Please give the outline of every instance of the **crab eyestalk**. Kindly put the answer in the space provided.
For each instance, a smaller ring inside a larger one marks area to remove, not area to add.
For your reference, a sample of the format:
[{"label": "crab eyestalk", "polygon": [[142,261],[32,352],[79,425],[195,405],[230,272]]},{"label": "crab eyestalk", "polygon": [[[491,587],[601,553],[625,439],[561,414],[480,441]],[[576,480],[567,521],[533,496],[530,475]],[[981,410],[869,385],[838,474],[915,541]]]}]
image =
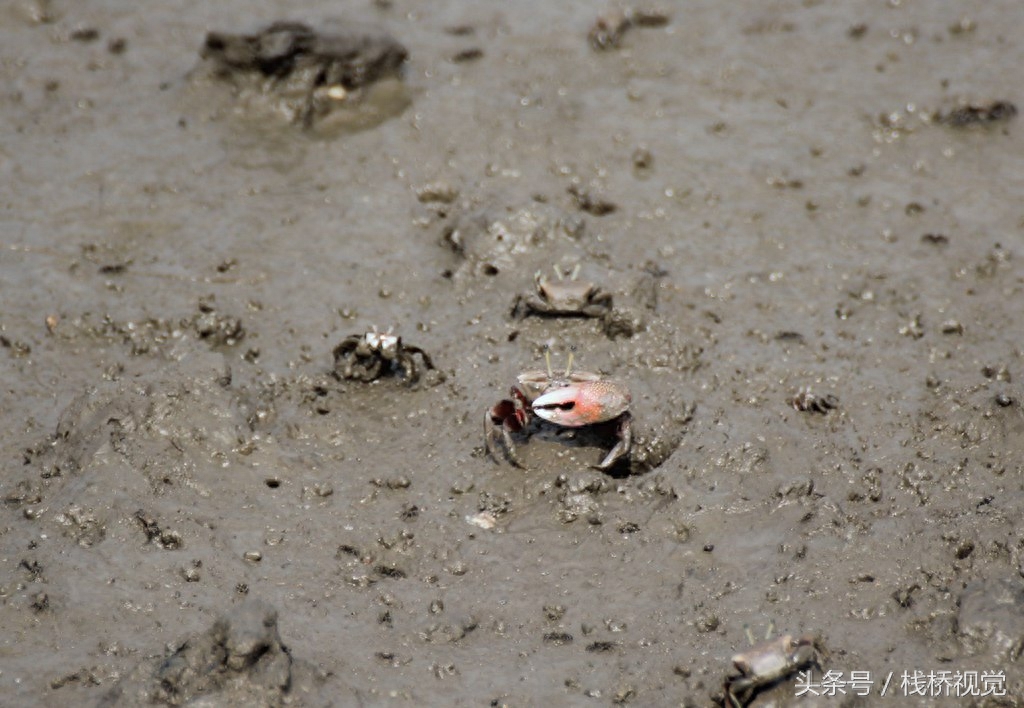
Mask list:
[{"label": "crab eyestalk", "polygon": [[[549,379],[554,381],[555,379],[551,362],[550,350],[546,345],[545,347],[544,355]],[[567,361],[567,365],[564,373],[564,377],[567,381],[569,379],[574,361],[574,349],[570,349]]]}]

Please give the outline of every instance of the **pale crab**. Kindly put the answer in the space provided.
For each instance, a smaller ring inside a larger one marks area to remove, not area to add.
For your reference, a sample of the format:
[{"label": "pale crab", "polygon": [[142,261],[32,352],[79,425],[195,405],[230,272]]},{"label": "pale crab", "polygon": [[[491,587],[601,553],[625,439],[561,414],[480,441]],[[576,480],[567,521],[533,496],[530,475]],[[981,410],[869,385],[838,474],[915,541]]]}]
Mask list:
[{"label": "pale crab", "polygon": [[390,327],[387,332],[381,333],[374,327],[368,333],[350,335],[333,349],[334,371],[340,378],[371,382],[393,371],[399,371],[411,384],[418,380],[419,372],[414,356],[418,353],[428,370],[435,368],[428,354],[418,347],[404,344],[399,336],[393,334]]},{"label": "pale crab", "polygon": [[488,411],[484,420],[485,443],[487,450],[495,460],[500,458],[494,447],[496,432],[500,430],[508,460],[517,467],[523,467],[515,449],[511,434],[525,431],[535,416],[561,428],[605,427],[617,442],[595,468],[608,471],[620,460],[629,455],[632,443],[630,404],[631,396],[627,387],[621,383],[603,378],[599,374],[582,371],[572,371],[573,357],[571,352],[565,372],[557,375],[552,372],[549,353],[545,351],[547,371],[528,371],[518,375],[516,385],[511,388],[510,398],[501,400]]},{"label": "pale crab", "polygon": [[551,280],[538,271],[535,277],[535,292],[528,295],[517,295],[512,308],[512,316],[521,318],[530,315],[557,317],[581,317],[604,318],[613,310],[613,299],[611,294],[592,282],[578,279],[581,266],[577,265],[567,274],[554,265],[556,280]]},{"label": "pale crab", "polygon": [[726,679],[724,687],[725,693],[725,705],[729,708],[743,708],[751,702],[757,693],[796,672],[820,665],[822,650],[816,637],[808,635],[795,638],[788,633],[733,656],[732,661],[735,672]]}]

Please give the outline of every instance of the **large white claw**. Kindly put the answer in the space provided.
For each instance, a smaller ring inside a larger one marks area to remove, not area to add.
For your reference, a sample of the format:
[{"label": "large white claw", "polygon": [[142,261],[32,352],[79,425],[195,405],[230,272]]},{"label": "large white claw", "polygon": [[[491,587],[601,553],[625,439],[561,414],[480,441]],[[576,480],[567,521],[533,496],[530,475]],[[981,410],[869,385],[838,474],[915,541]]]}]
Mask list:
[{"label": "large white claw", "polygon": [[628,410],[630,403],[630,394],[624,386],[611,381],[602,380],[577,383],[550,391],[537,398],[533,403],[534,414],[553,423],[568,427],[578,427],[608,421],[618,417]]}]

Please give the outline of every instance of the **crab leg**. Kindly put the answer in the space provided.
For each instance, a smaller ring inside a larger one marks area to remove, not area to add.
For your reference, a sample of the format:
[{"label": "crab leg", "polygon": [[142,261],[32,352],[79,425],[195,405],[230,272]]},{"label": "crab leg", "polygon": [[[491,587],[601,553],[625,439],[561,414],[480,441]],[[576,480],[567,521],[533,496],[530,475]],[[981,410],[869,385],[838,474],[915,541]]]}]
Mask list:
[{"label": "crab leg", "polygon": [[420,354],[427,369],[432,370],[436,368],[433,363],[430,357],[422,348],[414,346],[406,346],[405,349],[410,355]]},{"label": "crab leg", "polygon": [[486,452],[490,455],[493,460],[498,461],[498,457],[494,449],[493,435],[495,426],[491,412],[489,411],[485,413],[484,420],[484,435]]},{"label": "crab leg", "polygon": [[399,367],[404,370],[407,379],[407,383],[410,387],[417,382],[419,378],[419,373],[413,355],[408,351],[400,353],[399,360]]},{"label": "crab leg", "polygon": [[525,465],[521,461],[518,456],[514,443],[511,436],[511,427],[507,422],[502,425],[502,434],[505,446],[506,455],[509,461],[516,467],[521,469],[525,469]]},{"label": "crab leg", "polygon": [[618,433],[619,441],[605,457],[600,464],[594,466],[598,469],[603,470],[607,470],[614,466],[624,455],[628,454],[631,447],[632,440],[631,423],[631,415],[627,412],[622,415],[619,425]]},{"label": "crab leg", "polygon": [[[518,457],[512,437],[512,433],[521,430],[524,424],[518,419],[516,403],[512,400],[505,399],[497,404],[484,415],[484,433],[486,450],[493,460],[497,462],[501,459],[495,449],[495,428],[501,423],[501,433],[505,448],[504,457],[516,467],[525,469],[525,466]],[[518,392],[513,389],[512,394],[514,397]]]}]

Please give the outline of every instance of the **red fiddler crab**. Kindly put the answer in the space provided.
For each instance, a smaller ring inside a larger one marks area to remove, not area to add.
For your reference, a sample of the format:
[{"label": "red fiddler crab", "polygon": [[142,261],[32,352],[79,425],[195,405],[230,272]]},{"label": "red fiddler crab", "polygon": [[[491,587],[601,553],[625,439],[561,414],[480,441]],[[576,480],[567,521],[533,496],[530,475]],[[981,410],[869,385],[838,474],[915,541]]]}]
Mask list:
[{"label": "red fiddler crab", "polygon": [[614,425],[615,445],[595,468],[607,471],[629,454],[632,443],[630,404],[631,395],[627,387],[621,383],[603,378],[598,374],[584,371],[572,371],[573,356],[571,352],[564,374],[555,375],[552,371],[549,352],[545,352],[547,371],[528,371],[518,375],[516,385],[511,388],[510,398],[499,401],[485,414],[484,425],[486,449],[496,461],[500,457],[495,451],[495,432],[500,429],[507,459],[517,467],[525,467],[518,458],[511,434],[525,431],[535,415],[559,428],[582,428],[587,426]]}]

